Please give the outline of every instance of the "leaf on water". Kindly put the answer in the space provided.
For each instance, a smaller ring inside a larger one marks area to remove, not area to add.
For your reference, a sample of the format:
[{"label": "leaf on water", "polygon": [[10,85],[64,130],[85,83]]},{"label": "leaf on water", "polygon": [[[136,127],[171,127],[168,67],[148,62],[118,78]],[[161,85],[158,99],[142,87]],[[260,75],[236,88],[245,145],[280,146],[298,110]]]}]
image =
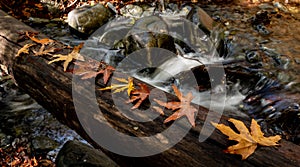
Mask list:
[{"label": "leaf on water", "polygon": [[[182,95],[182,94],[175,85],[172,85],[173,89],[180,102],[175,101],[171,102],[163,102],[159,100],[155,99],[153,100],[155,101],[160,105],[172,110],[176,112],[171,115],[163,122],[166,123],[175,120],[184,116],[186,116],[188,120],[193,127],[195,127],[195,114],[197,113],[197,109],[191,105],[191,100],[192,102],[193,96],[191,92],[190,92],[185,96]],[[158,112],[161,113],[162,111],[162,109],[157,107],[153,108]]]},{"label": "leaf on water", "polygon": [[116,93],[124,91],[127,89],[127,93],[129,97],[131,93],[135,88],[134,89],[133,78],[129,77],[128,76],[128,80],[127,80],[123,78],[113,78],[115,79],[122,83],[125,83],[123,84],[113,84],[110,86],[103,88],[99,89],[102,90],[111,90],[115,91],[112,93]]},{"label": "leaf on water", "polygon": [[76,60],[84,61],[84,57],[79,54],[79,52],[83,45],[83,43],[79,44],[79,45],[74,47],[72,52],[67,55],[63,55],[59,54],[52,56],[57,59],[55,59],[47,63],[50,64],[54,62],[63,61],[64,61],[63,68],[64,66],[64,70],[65,72],[68,66],[71,61]]},{"label": "leaf on water", "polygon": [[33,41],[40,44],[45,45],[50,44],[48,43],[52,43],[55,41],[48,38],[40,39],[35,38],[35,36],[31,34],[27,31],[25,33],[28,38],[29,38]]},{"label": "leaf on water", "polygon": [[18,50],[16,57],[18,57],[22,54],[29,54],[29,48],[35,45],[36,44],[28,44],[24,45],[20,50]]},{"label": "leaf on water", "polygon": [[264,137],[264,133],[262,132],[260,127],[257,122],[253,119],[252,120],[250,128],[251,130],[251,134],[248,129],[244,124],[243,122],[230,118],[228,121],[232,122],[236,128],[240,133],[237,133],[228,126],[211,122],[212,125],[214,126],[224,134],[229,137],[229,140],[234,140],[238,142],[238,144],[229,147],[224,151],[227,153],[234,154],[238,154],[242,155],[243,160],[250,156],[254,152],[257,147],[258,144],[264,146],[274,146],[278,145],[277,142],[282,138],[278,135],[269,137]]},{"label": "leaf on water", "polygon": [[131,99],[126,103],[131,103],[137,101],[138,99],[138,102],[130,109],[137,109],[142,103],[144,101],[149,97],[150,91],[147,85],[145,84],[140,84],[139,82],[138,86],[139,84],[140,89],[133,90],[131,93],[132,94]]}]

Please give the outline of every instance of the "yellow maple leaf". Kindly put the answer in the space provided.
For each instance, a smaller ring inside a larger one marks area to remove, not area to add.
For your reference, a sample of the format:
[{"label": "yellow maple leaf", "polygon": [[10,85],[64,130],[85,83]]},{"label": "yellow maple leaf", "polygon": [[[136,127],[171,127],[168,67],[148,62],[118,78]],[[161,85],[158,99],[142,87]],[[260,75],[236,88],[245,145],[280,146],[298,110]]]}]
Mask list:
[{"label": "yellow maple leaf", "polygon": [[214,126],[224,134],[229,137],[229,140],[234,140],[238,142],[238,144],[229,147],[224,151],[227,153],[234,154],[238,154],[242,155],[243,160],[250,156],[255,150],[257,147],[257,145],[268,146],[274,146],[278,145],[277,142],[282,138],[278,135],[269,137],[264,137],[264,133],[262,132],[260,127],[257,122],[253,119],[252,120],[250,128],[251,130],[251,134],[249,131],[242,121],[236,120],[232,118],[231,117],[228,121],[232,122],[236,128],[240,133],[237,133],[228,126],[211,122],[212,125]]},{"label": "yellow maple leaf", "polygon": [[64,70],[65,72],[67,68],[69,64],[69,63],[75,59],[76,60],[84,61],[84,57],[79,54],[79,52],[83,45],[83,43],[82,43],[79,45],[74,47],[72,52],[67,55],[63,55],[59,54],[52,56],[57,58],[47,63],[50,64],[54,62],[63,61],[64,61],[63,68],[64,66]]},{"label": "yellow maple leaf", "polygon": [[22,53],[27,54],[29,54],[29,48],[35,45],[36,44],[28,44],[24,45],[20,50],[18,50],[16,57],[19,57]]},{"label": "yellow maple leaf", "polygon": [[132,77],[128,77],[128,80],[127,80],[123,78],[113,78],[120,82],[125,83],[123,84],[113,84],[110,86],[103,88],[99,89],[102,90],[114,90],[113,94],[114,93],[116,93],[121,92],[127,89],[127,93],[129,97],[131,93],[135,88],[134,89],[133,79]]}]

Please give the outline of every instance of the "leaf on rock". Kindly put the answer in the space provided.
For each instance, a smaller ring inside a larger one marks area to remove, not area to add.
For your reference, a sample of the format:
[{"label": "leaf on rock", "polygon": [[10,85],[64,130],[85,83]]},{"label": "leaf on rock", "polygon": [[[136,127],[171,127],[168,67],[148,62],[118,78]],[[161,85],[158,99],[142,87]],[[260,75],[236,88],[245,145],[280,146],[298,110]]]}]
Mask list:
[{"label": "leaf on rock", "polygon": [[18,57],[22,54],[29,54],[29,48],[35,45],[36,44],[28,44],[24,45],[20,50],[18,50],[16,57]]},{"label": "leaf on rock", "polygon": [[53,56],[53,57],[57,58],[47,63],[50,64],[54,62],[63,61],[64,61],[63,68],[64,66],[64,70],[65,72],[68,66],[71,61],[76,60],[84,61],[84,57],[79,54],[79,52],[83,45],[83,43],[82,43],[79,45],[74,47],[72,52],[67,55],[63,55],[59,54]]},{"label": "leaf on rock", "polygon": [[141,85],[139,82],[138,86],[139,84],[140,89],[133,90],[131,93],[132,94],[131,99],[126,103],[131,103],[137,101],[138,99],[138,102],[130,109],[137,109],[142,103],[144,101],[149,97],[150,91],[147,85],[142,83]]},{"label": "leaf on rock", "polygon": [[127,93],[129,97],[131,93],[135,88],[134,89],[133,78],[129,77],[128,76],[128,80],[127,80],[123,78],[113,78],[115,79],[122,83],[126,83],[124,84],[113,84],[110,86],[103,88],[99,89],[102,90],[114,90],[113,94],[114,93],[116,93],[124,91],[127,89]]},{"label": "leaf on rock", "polygon": [[255,150],[256,149],[258,144],[264,146],[274,146],[278,145],[277,142],[282,138],[278,135],[269,137],[264,137],[264,133],[262,132],[260,127],[257,122],[253,119],[252,120],[250,128],[251,130],[251,134],[248,129],[244,124],[243,122],[230,118],[228,121],[232,122],[236,128],[240,133],[237,133],[228,126],[211,122],[212,125],[214,126],[224,134],[229,137],[229,140],[234,140],[238,142],[238,144],[229,147],[224,151],[227,153],[234,154],[238,154],[242,155],[243,160],[250,156]]},{"label": "leaf on rock", "polygon": [[[175,85],[172,85],[173,89],[180,102],[175,101],[173,102],[163,102],[159,100],[155,99],[153,100],[155,101],[160,105],[172,110],[176,112],[167,118],[164,122],[165,123],[175,120],[184,116],[186,116],[188,120],[193,127],[195,127],[195,114],[197,113],[197,109],[191,105],[191,100],[192,102],[193,96],[191,92],[190,92],[185,96],[182,95],[182,94]],[[158,109],[157,107],[153,108],[158,112],[161,113],[162,111],[162,109]]]}]

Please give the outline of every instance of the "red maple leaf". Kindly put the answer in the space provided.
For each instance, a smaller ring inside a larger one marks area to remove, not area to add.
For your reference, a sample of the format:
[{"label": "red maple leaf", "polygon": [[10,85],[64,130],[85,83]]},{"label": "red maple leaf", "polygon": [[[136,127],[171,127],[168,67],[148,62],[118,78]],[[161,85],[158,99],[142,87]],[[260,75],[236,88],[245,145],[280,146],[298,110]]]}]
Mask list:
[{"label": "red maple leaf", "polygon": [[[88,79],[97,77],[99,74],[103,74],[103,78],[104,82],[105,85],[108,81],[112,73],[115,69],[115,68],[111,66],[104,63],[105,62],[100,62],[93,60],[89,60],[86,62],[73,62],[80,68],[75,69],[74,72],[75,75],[80,75],[82,76],[81,79]],[[100,66],[100,70],[99,68]]]},{"label": "red maple leaf", "polygon": [[[172,87],[176,95],[180,101],[181,102],[176,101],[170,102],[163,102],[159,100],[155,99],[153,100],[155,101],[160,105],[172,110],[176,112],[174,113],[165,120],[164,123],[167,123],[174,120],[178,120],[176,119],[183,117],[181,116],[186,116],[188,120],[193,127],[195,127],[195,114],[197,113],[197,109],[191,105],[191,100],[192,102],[193,96],[191,92],[190,92],[185,96],[182,95],[182,94],[174,84]],[[161,113],[162,111],[162,109],[157,107],[154,107],[155,110]]]},{"label": "red maple leaf", "polygon": [[142,103],[144,101],[149,97],[150,91],[147,85],[142,83],[138,83],[138,84],[140,88],[140,89],[133,90],[131,93],[132,94],[131,99],[126,103],[131,103],[137,101],[138,99],[138,102],[130,109],[137,109]]}]

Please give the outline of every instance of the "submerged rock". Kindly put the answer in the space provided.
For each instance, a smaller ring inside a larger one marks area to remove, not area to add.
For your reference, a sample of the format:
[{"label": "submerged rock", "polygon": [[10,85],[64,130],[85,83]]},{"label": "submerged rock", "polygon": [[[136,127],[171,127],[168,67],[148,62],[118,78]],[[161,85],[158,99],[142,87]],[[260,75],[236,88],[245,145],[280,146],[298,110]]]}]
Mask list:
[{"label": "submerged rock", "polygon": [[99,150],[94,149],[91,147],[85,144],[81,143],[77,141],[68,141],[63,147],[60,151],[56,159],[56,165],[59,167],[111,167],[117,167],[118,165],[114,162],[102,152]]},{"label": "submerged rock", "polygon": [[68,14],[68,22],[70,29],[71,33],[72,33],[81,38],[86,38],[96,30],[103,25],[113,16],[113,12],[107,8],[100,4],[98,4],[94,6],[83,6],[73,10]]}]

